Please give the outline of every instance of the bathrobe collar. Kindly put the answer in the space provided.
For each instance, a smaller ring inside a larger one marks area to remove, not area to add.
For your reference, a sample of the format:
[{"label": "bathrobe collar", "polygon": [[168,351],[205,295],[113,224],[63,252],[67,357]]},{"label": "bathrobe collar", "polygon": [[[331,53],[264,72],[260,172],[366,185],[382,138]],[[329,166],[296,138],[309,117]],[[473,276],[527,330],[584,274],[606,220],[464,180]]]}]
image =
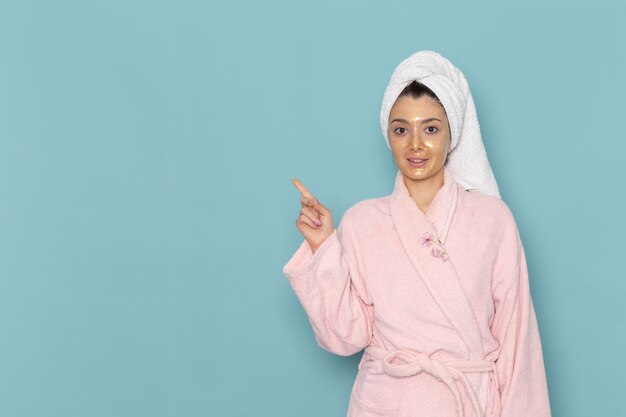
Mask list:
[{"label": "bathrobe collar", "polygon": [[433,199],[426,213],[422,212],[410,195],[404,181],[403,174],[398,169],[394,190],[390,197],[390,211],[393,222],[406,253],[414,267],[418,277],[422,279],[432,296],[458,333],[468,349],[468,359],[483,359],[483,350],[479,328],[468,298],[462,286],[460,278],[454,266],[453,254],[448,253],[445,247],[446,238],[453,220],[460,194],[465,191],[454,179],[449,171],[444,166],[444,183]]}]

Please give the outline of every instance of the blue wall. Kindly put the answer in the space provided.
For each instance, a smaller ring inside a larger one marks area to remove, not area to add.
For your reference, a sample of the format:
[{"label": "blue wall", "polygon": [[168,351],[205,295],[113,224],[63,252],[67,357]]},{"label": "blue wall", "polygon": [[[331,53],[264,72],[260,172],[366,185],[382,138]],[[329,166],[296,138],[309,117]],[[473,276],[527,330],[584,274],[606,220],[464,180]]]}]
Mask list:
[{"label": "blue wall", "polygon": [[302,239],[294,226],[300,199],[289,178],[298,177],[333,211],[336,221],[356,201],[391,193],[395,170],[377,123],[380,101],[392,70],[403,58],[420,49],[434,49],[453,61],[467,76],[476,102],[484,140],[503,196],[515,215],[527,253],[534,300],[541,331],[554,417],[619,415],[625,383],[624,268],[624,138],[625,8],[622,2],[527,1],[510,4],[493,1],[461,2],[265,1],[55,1],[0,2],[0,416],[344,416],[358,358],[335,357],[317,346],[305,315],[281,270]]}]

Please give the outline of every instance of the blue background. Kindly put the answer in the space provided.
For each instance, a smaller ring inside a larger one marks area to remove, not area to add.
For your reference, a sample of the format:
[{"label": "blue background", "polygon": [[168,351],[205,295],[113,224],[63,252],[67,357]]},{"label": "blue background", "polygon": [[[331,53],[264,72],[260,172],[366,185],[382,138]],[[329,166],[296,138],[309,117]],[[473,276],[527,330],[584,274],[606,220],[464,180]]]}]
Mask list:
[{"label": "blue background", "polygon": [[540,327],[554,416],[614,416],[623,411],[626,332],[624,306],[624,176],[625,8],[623,2],[523,1],[434,2],[292,1],[0,1],[0,416],[344,416],[359,356],[337,357],[318,348],[305,315],[281,270],[302,240],[294,224],[299,211],[299,196],[289,179],[296,176],[333,211],[336,226],[345,210],[362,199],[386,195],[392,191],[395,169],[378,124],[379,104],[391,72],[400,61],[419,49],[437,50],[457,65],[470,81],[485,143],[502,195],[516,217],[527,254],[533,296]]}]

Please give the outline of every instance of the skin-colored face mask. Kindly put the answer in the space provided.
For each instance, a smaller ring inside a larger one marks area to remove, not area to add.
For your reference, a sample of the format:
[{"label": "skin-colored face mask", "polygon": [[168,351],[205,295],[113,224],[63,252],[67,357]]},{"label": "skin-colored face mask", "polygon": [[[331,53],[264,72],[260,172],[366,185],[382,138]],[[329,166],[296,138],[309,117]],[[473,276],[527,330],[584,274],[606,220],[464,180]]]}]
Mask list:
[{"label": "skin-colored face mask", "polygon": [[423,189],[439,189],[443,183],[443,169],[451,144],[449,124],[445,111],[437,101],[427,96],[423,96],[418,99],[408,96],[402,96],[396,101],[391,110],[389,120],[388,137],[394,160],[398,168],[404,176],[406,187],[419,187]]}]

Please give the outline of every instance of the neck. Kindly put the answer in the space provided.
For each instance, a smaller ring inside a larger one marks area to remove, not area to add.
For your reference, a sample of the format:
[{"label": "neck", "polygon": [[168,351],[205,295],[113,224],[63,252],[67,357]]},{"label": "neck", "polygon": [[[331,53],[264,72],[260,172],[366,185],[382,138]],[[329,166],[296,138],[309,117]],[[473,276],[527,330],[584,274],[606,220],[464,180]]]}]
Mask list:
[{"label": "neck", "polygon": [[444,171],[442,169],[434,175],[426,179],[420,180],[415,180],[404,176],[404,182],[411,197],[417,204],[420,209],[425,213],[428,209],[437,192],[441,189],[444,183]]}]

